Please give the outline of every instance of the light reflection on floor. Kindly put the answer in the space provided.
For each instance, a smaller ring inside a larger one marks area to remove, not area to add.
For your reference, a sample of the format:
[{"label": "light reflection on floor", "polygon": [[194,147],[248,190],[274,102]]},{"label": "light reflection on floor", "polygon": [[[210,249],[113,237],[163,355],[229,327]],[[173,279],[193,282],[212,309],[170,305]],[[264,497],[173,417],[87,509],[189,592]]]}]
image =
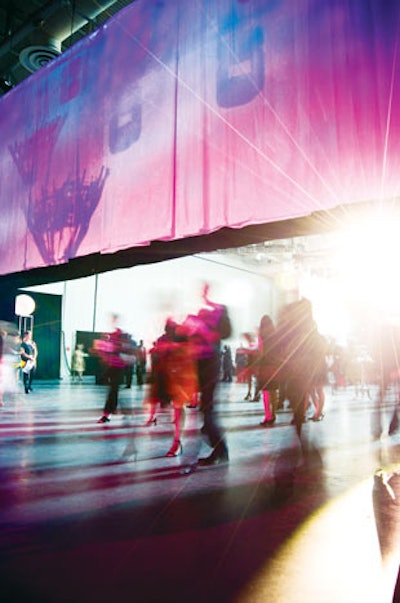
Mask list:
[{"label": "light reflection on floor", "polygon": [[[37,382],[34,393],[5,398],[5,406],[0,409],[0,527],[2,535],[0,552],[2,591],[9,601],[131,601],[138,591],[140,600],[229,602],[268,601],[290,603],[379,601],[376,597],[380,576],[379,554],[372,507],[372,475],[378,467],[399,461],[399,435],[378,439],[370,437],[376,413],[374,398],[357,397],[352,389],[328,395],[325,421],[305,423],[301,447],[295,434],[288,409],[280,413],[273,429],[261,428],[262,404],[244,401],[244,385],[220,385],[219,419],[227,434],[231,460],[228,466],[195,469],[195,459],[208,450],[199,433],[202,418],[197,410],[187,410],[183,455],[170,459],[164,457],[173,437],[170,411],[162,410],[156,426],[144,427],[146,416],[140,389],[121,390],[120,412],[105,426],[96,423],[104,401],[105,387],[92,384],[89,379],[83,384]],[[383,431],[393,409],[389,405],[383,414]]]},{"label": "light reflection on floor", "polygon": [[373,479],[361,484],[343,496],[327,504],[310,517],[276,553],[274,557],[252,582],[251,589],[247,589],[236,599],[243,603],[269,600],[269,593],[274,592],[273,602],[296,601],[334,603],[354,603],[359,600],[365,603],[383,602],[382,594],[383,582],[380,554],[374,518],[371,495]]}]

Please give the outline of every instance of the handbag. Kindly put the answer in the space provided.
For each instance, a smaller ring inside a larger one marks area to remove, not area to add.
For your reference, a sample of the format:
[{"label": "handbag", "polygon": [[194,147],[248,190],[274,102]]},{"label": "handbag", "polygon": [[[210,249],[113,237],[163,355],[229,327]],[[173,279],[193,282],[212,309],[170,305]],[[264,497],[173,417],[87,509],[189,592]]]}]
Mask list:
[{"label": "handbag", "polygon": [[34,364],[32,360],[28,360],[25,364],[25,365],[22,369],[23,372],[25,373],[29,373],[32,369],[34,365]]}]

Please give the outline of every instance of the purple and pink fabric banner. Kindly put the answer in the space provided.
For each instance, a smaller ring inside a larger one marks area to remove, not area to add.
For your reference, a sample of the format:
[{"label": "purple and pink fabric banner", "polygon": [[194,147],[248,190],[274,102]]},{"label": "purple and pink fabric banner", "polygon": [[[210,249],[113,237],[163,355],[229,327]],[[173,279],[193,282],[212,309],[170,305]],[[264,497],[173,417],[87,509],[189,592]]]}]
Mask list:
[{"label": "purple and pink fabric banner", "polygon": [[398,197],[400,178],[400,1],[388,0],[137,0],[96,31],[0,99],[0,275],[61,263],[75,257],[145,245],[155,240],[171,240],[212,232],[226,226],[236,228],[305,216],[311,213],[361,201],[392,199]]}]

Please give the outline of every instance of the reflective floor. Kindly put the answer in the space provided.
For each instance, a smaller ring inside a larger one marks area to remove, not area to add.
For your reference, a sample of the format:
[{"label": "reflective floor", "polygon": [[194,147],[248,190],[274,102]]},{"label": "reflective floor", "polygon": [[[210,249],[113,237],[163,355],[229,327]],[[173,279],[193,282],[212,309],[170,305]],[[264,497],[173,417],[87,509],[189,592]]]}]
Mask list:
[{"label": "reflective floor", "polygon": [[381,594],[380,556],[372,504],[373,472],[400,459],[400,435],[387,435],[394,402],[389,399],[385,410],[377,412],[374,388],[357,392],[352,388],[328,394],[324,421],[304,423],[301,442],[297,437],[286,406],[272,428],[261,427],[262,403],[244,401],[245,385],[220,384],[217,411],[229,445],[230,464],[197,468],[195,459],[210,452],[200,433],[201,415],[197,409],[187,409],[182,456],[165,459],[173,437],[170,409],[160,411],[156,425],[144,427],[147,416],[143,403],[144,390],[136,387],[120,390],[120,408],[109,424],[97,425],[107,390],[88,379],[83,383],[37,382],[29,396],[21,390],[5,396],[0,412],[0,467],[1,601],[54,602],[153,601],[230,602],[379,602]]}]

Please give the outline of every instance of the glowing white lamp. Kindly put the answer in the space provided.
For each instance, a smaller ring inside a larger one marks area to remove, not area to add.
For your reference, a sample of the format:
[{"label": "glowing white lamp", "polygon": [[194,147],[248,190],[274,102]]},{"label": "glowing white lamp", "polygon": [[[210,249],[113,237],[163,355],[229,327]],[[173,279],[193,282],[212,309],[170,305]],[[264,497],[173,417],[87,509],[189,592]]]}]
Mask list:
[{"label": "glowing white lamp", "polygon": [[35,310],[35,303],[34,299],[30,296],[25,294],[21,294],[16,296],[15,301],[15,315],[22,317],[28,317],[32,315]]}]

